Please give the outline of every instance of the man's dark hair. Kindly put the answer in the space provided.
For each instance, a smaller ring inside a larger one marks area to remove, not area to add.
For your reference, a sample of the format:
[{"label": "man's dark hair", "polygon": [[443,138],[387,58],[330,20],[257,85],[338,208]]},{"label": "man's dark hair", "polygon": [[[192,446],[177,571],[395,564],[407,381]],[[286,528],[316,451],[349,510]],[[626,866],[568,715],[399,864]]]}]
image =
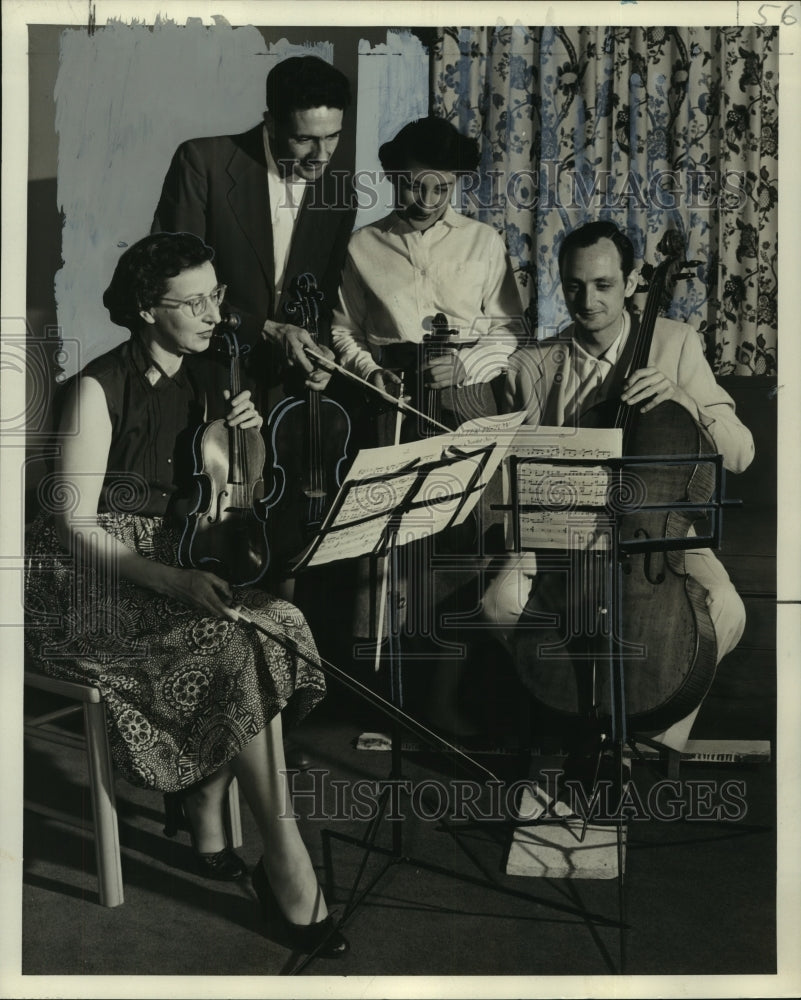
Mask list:
[{"label": "man's dark hair", "polygon": [[344,74],[317,56],[289,57],[278,63],[269,73],[266,80],[266,99],[267,109],[276,121],[286,121],[292,112],[321,107],[335,108],[345,111],[351,103],[350,85]]},{"label": "man's dark hair", "polygon": [[140,310],[154,306],[165,292],[170,279],[187,270],[214,259],[214,251],[195,235],[187,233],[156,233],[145,237],[126,250],[119,258],[110,284],[104,293],[103,300],[113,322],[134,332],[141,323]]},{"label": "man's dark hair", "polygon": [[431,116],[408,123],[391,141],[382,145],[379,150],[379,157],[383,170],[388,173],[404,170],[413,162],[432,169],[460,173],[474,171],[478,166],[480,155],[477,141],[459,132],[452,123],[442,118]]},{"label": "man's dark hair", "polygon": [[604,238],[611,240],[619,252],[624,279],[634,270],[635,260],[635,253],[633,245],[629,237],[610,221],[594,221],[586,224],[572,231],[564,238],[560,247],[558,257],[559,271],[561,276],[566,258],[574,249],[591,247]]}]

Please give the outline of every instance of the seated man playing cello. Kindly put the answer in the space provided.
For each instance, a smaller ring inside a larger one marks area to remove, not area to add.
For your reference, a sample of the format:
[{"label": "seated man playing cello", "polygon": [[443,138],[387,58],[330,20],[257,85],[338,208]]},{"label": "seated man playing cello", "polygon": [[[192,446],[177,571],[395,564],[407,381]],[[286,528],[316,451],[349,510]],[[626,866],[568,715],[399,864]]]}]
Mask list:
[{"label": "seated man playing cello", "polygon": [[[526,410],[529,425],[578,426],[586,409],[604,400],[618,363],[628,365],[626,346],[633,324],[627,305],[637,286],[633,243],[612,222],[591,222],[568,234],[559,251],[559,266],[563,292],[573,323],[560,334],[519,351],[511,360],[506,393],[508,410]],[[704,357],[698,335],[689,325],[657,318],[647,365],[628,374],[622,385],[621,401],[645,414],[669,399],[681,405],[708,434],[726,469],[737,473],[748,467],[755,453],[751,434],[735,415],[734,403],[717,383]],[[717,663],[738,644],[745,626],[745,609],[722,564],[708,548],[685,551],[685,571],[706,590],[706,603],[715,637]],[[529,553],[510,557],[485,593],[482,610],[487,621],[497,626],[506,641],[525,609],[536,573],[536,554]],[[677,751],[684,748],[699,706],[654,738]]]}]

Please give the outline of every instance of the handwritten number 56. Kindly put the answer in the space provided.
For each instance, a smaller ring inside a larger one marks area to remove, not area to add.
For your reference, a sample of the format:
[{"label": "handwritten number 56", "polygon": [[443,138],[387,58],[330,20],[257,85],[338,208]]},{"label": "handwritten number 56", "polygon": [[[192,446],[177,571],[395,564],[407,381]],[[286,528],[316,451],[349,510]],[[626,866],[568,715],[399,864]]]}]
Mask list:
[{"label": "handwritten number 56", "polygon": [[768,23],[768,20],[764,13],[765,10],[770,9],[781,10],[781,24],[788,26],[797,24],[798,19],[793,12],[794,4],[787,4],[783,8],[781,4],[767,3],[762,3],[758,10],[758,15],[763,20],[754,23],[763,25]]}]

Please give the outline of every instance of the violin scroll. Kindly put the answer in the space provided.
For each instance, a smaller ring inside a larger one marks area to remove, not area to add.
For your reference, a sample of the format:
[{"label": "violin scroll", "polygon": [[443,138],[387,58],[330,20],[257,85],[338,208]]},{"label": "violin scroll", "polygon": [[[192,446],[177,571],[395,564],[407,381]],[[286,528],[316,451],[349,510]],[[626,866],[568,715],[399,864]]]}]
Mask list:
[{"label": "violin scroll", "polygon": [[291,288],[291,296],[284,306],[285,311],[295,324],[307,330],[316,342],[319,337],[319,328],[320,306],[324,298],[324,293],[318,289],[315,276],[310,273],[303,273],[293,280]]}]

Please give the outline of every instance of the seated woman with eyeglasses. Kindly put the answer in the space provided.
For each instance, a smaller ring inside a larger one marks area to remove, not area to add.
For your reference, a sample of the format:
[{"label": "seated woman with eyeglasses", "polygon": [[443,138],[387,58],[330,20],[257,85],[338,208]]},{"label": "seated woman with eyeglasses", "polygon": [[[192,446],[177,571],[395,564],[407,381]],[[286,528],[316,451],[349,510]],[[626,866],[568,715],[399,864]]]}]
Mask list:
[{"label": "seated woman with eyeglasses", "polygon": [[[253,884],[268,920],[276,921],[293,947],[309,952],[321,944],[326,957],[343,955],[349,946],[331,920],[309,856],[291,814],[285,771],[281,711],[302,718],[325,694],[325,684],[307,622],[296,608],[256,588],[233,588],[215,573],[179,566],[177,556],[180,527],[170,516],[180,489],[181,446],[222,400],[228,426],[260,429],[262,421],[247,392],[210,391],[217,371],[222,384],[227,369],[205,361],[225,290],[216,281],[212,250],[194,235],[160,233],[144,238],[122,254],[103,300],[114,322],[130,329],[131,338],[88,364],[67,388],[58,438],[60,450],[56,471],[39,489],[43,510],[29,530],[26,584],[28,616],[26,639],[29,656],[45,673],[98,686],[106,703],[111,752],[118,770],[132,783],[164,792],[179,792],[191,829],[198,873],[214,879],[237,879],[246,873],[242,860],[226,845],[222,809],[227,786],[235,775],[256,820],[264,843],[264,856],[253,871]],[[279,638],[271,640],[236,617],[237,605]]]}]

